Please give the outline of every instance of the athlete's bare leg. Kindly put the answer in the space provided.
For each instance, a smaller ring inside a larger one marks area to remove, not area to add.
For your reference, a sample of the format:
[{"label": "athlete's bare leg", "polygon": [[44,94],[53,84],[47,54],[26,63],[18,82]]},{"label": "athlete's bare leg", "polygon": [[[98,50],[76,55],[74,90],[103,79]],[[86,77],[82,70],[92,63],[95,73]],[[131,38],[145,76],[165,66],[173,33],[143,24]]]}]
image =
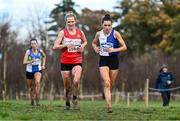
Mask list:
[{"label": "athlete's bare leg", "polygon": [[31,105],[34,105],[34,89],[35,91],[34,86],[34,80],[32,79],[27,79],[27,84],[30,95],[31,103]]},{"label": "athlete's bare leg", "polygon": [[111,89],[110,91],[111,87],[111,82],[109,74],[110,71],[108,67],[104,66],[105,67],[101,67],[99,68],[101,76],[104,81],[105,85],[104,83],[105,88],[104,92],[105,91],[106,105],[107,109],[111,108],[112,107],[111,104]]},{"label": "athlete's bare leg", "polygon": [[65,93],[66,107],[67,105],[69,109],[70,107],[70,95],[71,81],[71,75],[70,71],[61,71],[61,73],[63,80],[65,89]]},{"label": "athlete's bare leg", "polygon": [[82,71],[82,67],[78,65],[76,66],[72,69],[72,75],[74,76],[73,80],[74,90],[73,95],[76,96],[78,95],[78,91],[80,80],[81,75]]},{"label": "athlete's bare leg", "polygon": [[110,81],[111,87],[111,93],[114,86],[116,78],[118,74],[119,69],[118,71],[118,69],[114,70],[110,70],[110,77],[111,83]]},{"label": "athlete's bare leg", "polygon": [[37,72],[34,74],[36,86],[36,105],[39,105],[40,93],[40,84],[42,75],[41,72]]},{"label": "athlete's bare leg", "polygon": [[75,109],[79,110],[80,108],[79,103],[78,105],[77,97],[79,89],[79,85],[82,71],[82,67],[78,65],[76,66],[72,69],[72,75],[74,76],[73,81],[74,88],[73,93],[73,101],[72,101],[74,105],[74,109]]}]

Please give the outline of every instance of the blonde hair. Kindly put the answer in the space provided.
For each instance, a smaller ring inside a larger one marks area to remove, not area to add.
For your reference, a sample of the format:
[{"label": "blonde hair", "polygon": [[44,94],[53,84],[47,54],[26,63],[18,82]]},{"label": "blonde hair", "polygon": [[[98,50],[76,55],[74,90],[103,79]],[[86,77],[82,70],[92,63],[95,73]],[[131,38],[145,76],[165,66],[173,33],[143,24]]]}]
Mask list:
[{"label": "blonde hair", "polygon": [[76,21],[77,19],[77,18],[75,14],[71,11],[68,11],[65,16],[65,21],[66,21],[68,17],[74,17]]}]

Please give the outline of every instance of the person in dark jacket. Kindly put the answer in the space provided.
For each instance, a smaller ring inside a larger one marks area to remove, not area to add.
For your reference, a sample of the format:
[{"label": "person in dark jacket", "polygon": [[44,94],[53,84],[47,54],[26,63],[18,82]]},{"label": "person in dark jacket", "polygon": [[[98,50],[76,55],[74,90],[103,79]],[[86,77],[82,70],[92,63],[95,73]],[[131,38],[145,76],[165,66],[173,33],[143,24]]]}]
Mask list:
[{"label": "person in dark jacket", "polygon": [[165,64],[163,64],[160,70],[160,72],[156,80],[156,89],[160,89],[161,94],[163,102],[163,106],[168,106],[170,101],[170,90],[166,90],[169,89],[171,85],[175,82],[175,79],[172,73],[170,72],[168,72],[168,66]]}]

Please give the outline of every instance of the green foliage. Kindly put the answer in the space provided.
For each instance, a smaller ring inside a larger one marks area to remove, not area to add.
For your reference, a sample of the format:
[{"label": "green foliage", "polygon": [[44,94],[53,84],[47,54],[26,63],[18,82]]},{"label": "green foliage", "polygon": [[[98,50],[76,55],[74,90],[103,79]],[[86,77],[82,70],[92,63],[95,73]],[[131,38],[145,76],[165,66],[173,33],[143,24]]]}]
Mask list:
[{"label": "green foliage", "polygon": [[173,20],[172,26],[173,30],[172,29],[174,36],[173,37],[174,41],[173,44],[174,50],[180,50],[180,14],[178,14]]},{"label": "green foliage", "polygon": [[169,0],[165,1],[147,0],[138,1],[140,0],[131,1],[133,0],[125,0],[120,2],[120,6],[116,8],[118,8],[122,10],[123,11],[119,12],[121,17],[120,20],[121,20],[119,24],[116,28],[122,31],[123,31],[123,36],[128,46],[129,52],[133,54],[137,54],[140,55],[147,51],[149,51],[155,49],[161,49],[165,51],[166,52],[171,53],[175,50],[179,48],[179,45],[177,41],[179,37],[179,33],[180,33],[178,24],[180,9],[178,2],[174,0],[173,2],[167,1]]}]

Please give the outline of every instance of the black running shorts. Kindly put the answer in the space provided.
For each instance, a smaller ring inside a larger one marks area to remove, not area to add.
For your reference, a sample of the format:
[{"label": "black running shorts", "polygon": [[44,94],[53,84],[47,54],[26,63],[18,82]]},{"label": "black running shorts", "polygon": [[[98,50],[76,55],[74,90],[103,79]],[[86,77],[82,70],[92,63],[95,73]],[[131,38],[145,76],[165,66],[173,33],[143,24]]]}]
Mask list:
[{"label": "black running shorts", "polygon": [[[37,72],[27,72],[26,70],[26,78],[29,79],[34,79],[34,74]],[[42,69],[41,71],[37,71],[41,73],[42,73]]]},{"label": "black running shorts", "polygon": [[82,67],[82,63],[72,64],[67,64],[61,63],[61,71],[68,71],[72,70],[73,67],[78,65]]},{"label": "black running shorts", "polygon": [[119,62],[118,55],[114,55],[110,56],[100,56],[99,65],[99,67],[108,66],[110,70],[115,70],[119,68]]}]

